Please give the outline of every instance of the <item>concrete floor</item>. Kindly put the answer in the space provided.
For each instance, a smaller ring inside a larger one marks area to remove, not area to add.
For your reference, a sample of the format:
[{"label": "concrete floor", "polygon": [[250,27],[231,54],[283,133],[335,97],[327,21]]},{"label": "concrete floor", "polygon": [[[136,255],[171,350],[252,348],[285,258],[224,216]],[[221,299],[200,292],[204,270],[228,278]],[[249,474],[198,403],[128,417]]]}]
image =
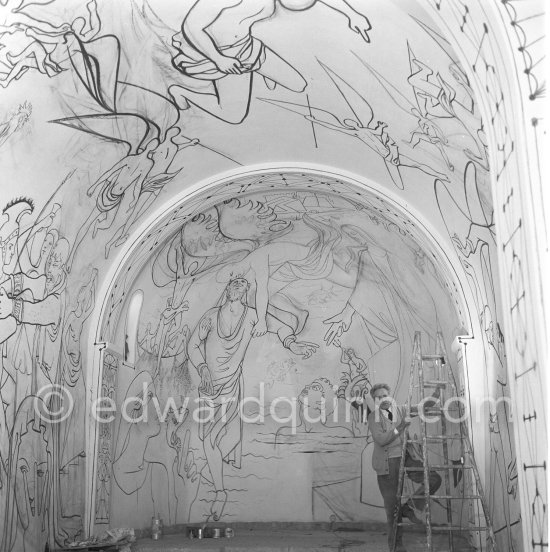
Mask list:
[{"label": "concrete floor", "polygon": [[[200,540],[188,538],[186,534],[166,534],[162,540],[154,541],[149,538],[139,539],[132,547],[132,552],[286,552],[325,552],[329,551],[350,552],[387,552],[387,537],[384,526],[371,527],[367,530],[340,528],[333,530],[286,528],[242,528],[234,526],[236,536],[230,539],[224,538],[217,539],[209,538]],[[415,528],[405,532],[403,541],[408,552],[426,552],[426,536]],[[434,552],[449,551],[447,537],[438,536],[434,540]],[[454,552],[471,552],[472,548],[464,544],[455,543]]]}]

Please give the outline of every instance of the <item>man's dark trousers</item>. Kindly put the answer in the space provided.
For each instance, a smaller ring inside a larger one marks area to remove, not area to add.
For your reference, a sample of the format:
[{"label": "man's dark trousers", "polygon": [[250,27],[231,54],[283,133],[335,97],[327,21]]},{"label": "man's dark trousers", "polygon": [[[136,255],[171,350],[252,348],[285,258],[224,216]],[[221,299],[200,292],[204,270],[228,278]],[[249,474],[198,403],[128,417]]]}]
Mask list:
[{"label": "man's dark trousers", "polygon": [[[398,491],[400,458],[389,458],[389,473],[385,475],[378,475],[378,485],[383,498],[387,518],[388,536],[388,546],[391,551],[394,516],[398,513],[398,522],[401,522],[401,507],[397,513],[398,508],[397,491]],[[415,483],[420,484],[420,487],[413,493],[421,496],[424,492],[424,471],[407,472],[407,477]],[[439,488],[441,484],[441,477],[436,471],[429,471],[429,477],[430,495],[434,494]],[[417,498],[410,501],[409,506],[413,505],[423,512],[425,505],[425,499],[421,498]],[[405,463],[406,467],[414,467],[423,468],[422,462],[412,459],[408,454]],[[396,542],[396,546],[402,546],[402,528],[398,527]]]}]

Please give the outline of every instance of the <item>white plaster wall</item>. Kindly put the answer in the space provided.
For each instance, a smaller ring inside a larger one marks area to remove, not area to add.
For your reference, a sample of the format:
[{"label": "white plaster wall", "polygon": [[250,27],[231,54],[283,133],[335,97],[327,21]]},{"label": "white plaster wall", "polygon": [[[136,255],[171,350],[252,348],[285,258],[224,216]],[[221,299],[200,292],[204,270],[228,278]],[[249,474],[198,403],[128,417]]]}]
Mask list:
[{"label": "white plaster wall", "polygon": [[[180,112],[165,97],[169,86],[182,80],[170,63],[170,37],[184,15],[183,8],[167,1],[154,6],[160,19],[139,16],[139,6],[106,2],[97,6],[102,28],[95,38],[111,33],[119,37],[121,54],[118,79],[147,89],[131,97],[139,89],[119,85],[119,106],[154,122],[164,131],[177,122],[184,138],[199,138],[181,149],[149,198],[153,200],[130,230],[130,236],[146,215],[197,182],[242,165],[294,163],[305,165],[320,163],[365,177],[398,196],[403,207],[421,215],[437,236],[458,278],[456,295],[468,305],[458,320],[470,336],[465,392],[475,404],[486,395],[509,394],[499,302],[493,210],[478,109],[472,102],[466,78],[454,69],[455,56],[449,45],[411,16],[438,30],[416,3],[377,3],[366,13],[372,25],[369,44],[347,27],[346,17],[320,4],[298,14],[279,7],[276,16],[254,26],[253,33],[301,73],[309,86],[302,94],[277,87],[271,91],[256,73],[248,116],[239,126],[218,120],[195,106]],[[118,253],[126,246],[115,241],[106,249],[118,229],[123,237],[132,209],[130,193],[107,229],[99,228],[94,237],[84,220],[93,214],[98,194],[117,179],[101,180],[128,153],[124,144],[104,138],[114,125],[95,127],[103,138],[49,121],[68,117],[106,114],[83,85],[83,70],[72,42],[76,69],[67,58],[66,48],[59,44],[50,54],[66,70],[48,77],[32,67],[2,90],[3,135],[0,150],[2,169],[1,199],[4,204],[23,194],[34,199],[34,212],[22,216],[18,226],[38,230],[32,244],[27,238],[19,240],[19,251],[39,250],[48,229],[55,229],[71,246],[71,261],[61,254],[59,274],[62,280],[53,307],[63,314],[55,323],[46,318],[25,322],[4,340],[2,399],[8,406],[2,437],[3,447],[10,459],[20,455],[13,445],[14,407],[27,403],[9,387],[17,380],[25,390],[33,371],[45,375],[44,381],[61,381],[80,405],[63,430],[75,439],[60,452],[60,437],[54,432],[44,454],[46,464],[69,466],[66,479],[48,481],[52,499],[29,526],[13,500],[21,485],[8,462],[4,527],[7,549],[42,541],[46,533],[59,544],[82,529],[85,504],[84,478],[86,463],[80,453],[87,450],[89,467],[95,444],[95,427],[88,423],[85,443],[83,398],[99,394],[96,360],[86,353],[83,343],[96,335],[91,308],[110,299],[94,295],[107,287],[106,274],[113,274]],[[474,433],[478,461],[483,467],[496,529],[511,550],[518,548],[518,513],[515,456],[508,425],[492,411]],[[56,1],[52,6],[28,8],[29,15],[54,22],[72,21],[85,10],[78,3]],[[117,58],[111,43],[97,41],[79,48],[97,59],[105,83],[113,76]],[[390,154],[387,138],[372,138],[377,121],[383,121],[402,158],[399,171],[376,150]],[[363,125],[366,142],[322,125],[353,118]],[[142,126],[122,117],[117,120],[117,138],[135,142]],[[40,369],[39,341],[51,344],[57,376]],[[60,506],[67,484],[78,498],[72,506],[76,517],[69,523]],[[5,274],[21,272],[45,275],[45,264],[30,267],[23,255],[17,266],[4,269]],[[425,108],[435,143],[429,144],[412,110]],[[21,53],[26,39],[17,33],[0,38],[10,51]],[[25,101],[33,105],[30,119],[19,123],[18,106]],[[36,358],[31,371],[14,368],[19,359]],[[3,240],[12,231],[15,218],[2,218]],[[14,23],[17,18],[9,5],[1,9],[6,24]],[[155,251],[168,235],[160,233],[146,244]],[[237,89],[229,93],[233,107],[244,99]],[[427,87],[427,108],[418,95],[421,86]],[[421,67],[414,59],[428,67],[416,80],[411,76]],[[36,223],[53,209],[53,222]],[[147,198],[141,187],[134,186],[135,197]],[[134,182],[134,175],[121,178],[121,186]],[[97,511],[89,511],[88,524],[93,526]],[[26,331],[27,343],[13,336]],[[348,2],[362,13],[361,2]],[[95,480],[96,472],[88,473],[88,484]],[[367,24],[352,13],[355,23]],[[472,160],[465,150],[477,152]],[[509,505],[501,510],[503,497]],[[496,483],[490,476],[499,473]]]}]

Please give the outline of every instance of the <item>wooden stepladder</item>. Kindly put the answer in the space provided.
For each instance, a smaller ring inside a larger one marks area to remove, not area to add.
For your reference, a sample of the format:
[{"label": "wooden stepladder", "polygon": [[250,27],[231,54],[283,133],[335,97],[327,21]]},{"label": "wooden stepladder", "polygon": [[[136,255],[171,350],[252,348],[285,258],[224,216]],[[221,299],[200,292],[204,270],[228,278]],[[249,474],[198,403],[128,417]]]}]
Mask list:
[{"label": "wooden stepladder", "polygon": [[[435,354],[422,354],[421,335],[417,330],[415,334],[410,374],[408,399],[405,409],[405,416],[418,418],[421,436],[412,438],[406,431],[404,435],[399,475],[397,501],[399,507],[410,499],[425,499],[424,519],[426,536],[426,552],[434,552],[433,536],[437,533],[446,533],[448,537],[448,552],[463,550],[455,537],[460,534],[469,535],[476,548],[490,552],[497,552],[496,542],[488,509],[468,432],[464,404],[453,399],[458,398],[458,386],[445,352],[442,334],[438,331]],[[422,471],[424,478],[424,494],[404,493],[406,475],[413,471]],[[410,467],[406,466],[407,448],[412,446],[421,452],[422,467]],[[442,472],[443,480],[440,490],[430,497],[429,480],[431,471]],[[393,527],[392,552],[395,552],[398,527],[407,525],[400,521],[398,508]],[[434,503],[443,507],[445,519],[443,523],[434,521]],[[466,520],[462,520],[464,511],[467,512]],[[438,552],[442,550],[438,545]]]}]

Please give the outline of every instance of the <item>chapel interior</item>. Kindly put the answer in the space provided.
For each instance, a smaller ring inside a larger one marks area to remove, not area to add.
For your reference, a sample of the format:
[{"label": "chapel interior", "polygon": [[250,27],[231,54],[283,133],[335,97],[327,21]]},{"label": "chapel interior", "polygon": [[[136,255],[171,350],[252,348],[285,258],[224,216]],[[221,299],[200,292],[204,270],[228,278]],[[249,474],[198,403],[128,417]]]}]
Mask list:
[{"label": "chapel interior", "polygon": [[[535,0],[0,0],[0,552],[260,550],[432,551],[547,552],[547,422],[548,294],[545,283],[548,265],[547,191],[542,183],[545,161],[545,3]],[[395,401],[390,409],[381,407],[380,390]],[[388,493],[399,503],[392,526]]]}]

